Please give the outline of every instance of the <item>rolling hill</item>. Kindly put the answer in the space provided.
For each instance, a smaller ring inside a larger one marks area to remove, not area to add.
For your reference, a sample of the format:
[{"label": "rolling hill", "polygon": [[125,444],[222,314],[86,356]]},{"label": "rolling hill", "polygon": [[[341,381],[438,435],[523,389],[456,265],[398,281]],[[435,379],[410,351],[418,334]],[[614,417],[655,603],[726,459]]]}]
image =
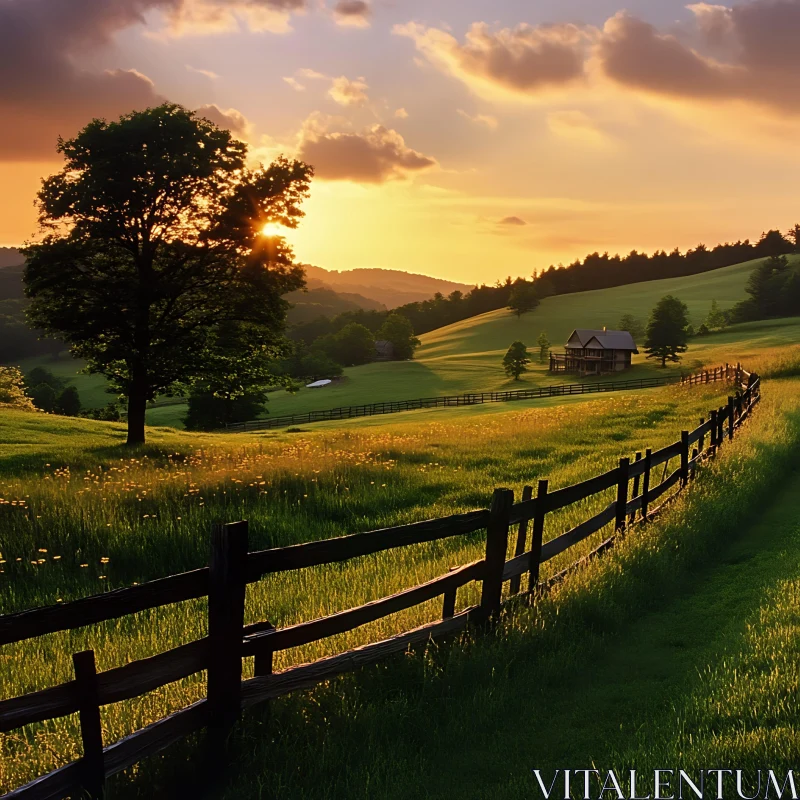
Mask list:
[{"label": "rolling hill", "polygon": [[[629,313],[646,322],[652,308],[665,294],[673,294],[688,304],[691,322],[696,326],[706,317],[712,300],[716,300],[724,310],[746,297],[745,286],[757,260],[700,274],[547,298],[535,311],[518,318],[506,308],[458,322],[423,335],[414,361],[375,363],[348,369],[342,382],[322,389],[302,390],[294,396],[281,391],[270,394],[269,413],[275,416],[348,405],[507,388],[523,388],[527,385],[569,381],[563,375],[553,379],[546,366],[537,362],[519,384],[507,379],[501,367],[502,356],[512,342],[519,339],[533,349],[541,331],[545,331],[556,350],[561,349],[570,333],[577,327],[596,328],[613,327],[623,314]],[[692,340],[685,362],[688,367],[697,362],[702,353],[724,341],[729,334],[717,334],[707,338]],[[151,424],[177,425],[183,412],[179,405],[151,410],[149,418]],[[634,368],[628,375],[634,377],[657,368],[642,355],[634,357]],[[780,327],[775,335],[783,341],[788,331]]]},{"label": "rolling hill", "polygon": [[472,289],[470,285],[403,271],[378,268],[361,268],[343,271],[329,270],[305,264],[308,288],[322,287],[331,288],[339,292],[357,294],[378,302],[391,309],[407,303],[430,299],[435,293],[439,292],[445,295],[457,290],[467,293]]},{"label": "rolling hill", "polygon": [[[323,389],[302,390],[294,396],[282,391],[271,393],[268,407],[270,415],[282,415],[355,404],[506,388],[515,388],[570,380],[560,375],[556,380],[547,371],[546,365],[535,362],[520,384],[507,379],[501,368],[501,358],[512,341],[520,339],[532,348],[540,332],[545,331],[557,351],[575,327],[614,327],[622,314],[630,313],[645,321],[656,302],[666,294],[672,293],[688,304],[692,324],[697,326],[706,315],[713,299],[725,310],[746,297],[745,284],[757,260],[701,274],[548,298],[533,312],[518,318],[506,308],[464,320],[420,336],[422,344],[414,361],[375,363],[348,369],[343,381]],[[729,346],[745,358],[750,338],[755,337],[760,345],[783,343],[800,332],[800,320],[758,325],[758,335],[747,326],[693,341],[683,364],[687,369],[709,359],[727,356],[712,355],[715,350]],[[180,427],[186,406],[177,399],[147,410],[149,425]],[[74,379],[86,406],[101,405],[108,401],[98,376],[77,375]],[[60,374],[74,370],[73,363],[40,359],[23,362],[25,370],[42,363]],[[635,358],[631,378],[657,369],[641,355]]]}]

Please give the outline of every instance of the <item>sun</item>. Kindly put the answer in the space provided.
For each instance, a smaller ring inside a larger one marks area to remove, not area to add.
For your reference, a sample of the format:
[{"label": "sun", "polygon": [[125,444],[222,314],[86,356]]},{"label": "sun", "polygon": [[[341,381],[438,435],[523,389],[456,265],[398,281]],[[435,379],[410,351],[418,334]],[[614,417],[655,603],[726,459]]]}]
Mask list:
[{"label": "sun", "polygon": [[268,237],[285,236],[287,231],[285,227],[277,223],[271,222],[264,225],[261,230],[261,235]]}]

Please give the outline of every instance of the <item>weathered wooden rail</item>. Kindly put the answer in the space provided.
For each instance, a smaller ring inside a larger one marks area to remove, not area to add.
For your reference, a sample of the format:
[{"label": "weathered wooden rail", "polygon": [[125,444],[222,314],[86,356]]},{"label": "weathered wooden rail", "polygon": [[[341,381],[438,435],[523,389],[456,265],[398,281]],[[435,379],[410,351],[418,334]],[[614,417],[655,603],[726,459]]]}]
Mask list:
[{"label": "weathered wooden rail", "polygon": [[330,421],[424,409],[468,406],[481,404],[621,391],[659,387],[691,380],[697,383],[730,379],[734,366],[726,365],[700,373],[696,376],[670,375],[633,379],[603,381],[581,384],[558,384],[527,389],[463,394],[459,395],[420,398],[410,400],[346,406],[297,414],[230,424],[226,426],[226,431],[241,432],[272,429],[324,421]]},{"label": "weathered wooden rail", "polygon": [[[534,599],[537,592],[564,578],[570,567],[541,584],[540,566],[613,523],[613,533],[573,567],[611,547],[616,537],[636,522],[647,522],[654,514],[654,504],[676,485],[679,491],[688,486],[699,464],[717,451],[747,419],[760,398],[760,379],[737,366],[699,374],[683,381],[691,386],[727,375],[737,392],[691,431],[683,431],[679,441],[657,450],[622,459],[616,468],[575,485],[551,491],[547,480],[539,480],[535,497],[532,487],[526,487],[518,504],[511,489],[496,489],[489,509],[306,544],[248,552],[248,522],[218,525],[213,529],[211,558],[208,567],[68,603],[0,616],[0,645],[6,645],[186,600],[208,596],[208,636],[157,655],[98,673],[92,650],[73,655],[75,676],[73,681],[0,702],[0,733],[78,712],[84,757],[6,794],[7,799],[57,800],[77,791],[94,798],[101,797],[105,780],[203,727],[213,735],[225,736],[245,708],[315,684],[434,638],[448,636],[473,623],[484,624],[496,617],[502,606],[505,583],[510,583],[508,597],[520,594],[523,575],[528,575],[527,594]],[[335,563],[398,547],[471,534],[485,530],[485,557],[416,587],[329,616],[278,629],[267,621],[244,625],[245,588],[265,575]],[[273,653],[340,634],[441,596],[443,618],[413,630],[336,655],[273,673]],[[106,747],[99,720],[101,706],[131,699],[207,669],[207,697]],[[545,516],[614,488],[616,498],[601,511],[562,534],[544,543]],[[458,589],[475,581],[482,585],[479,604],[456,612]],[[242,658],[254,657],[254,678],[242,681]],[[677,458],[680,465],[670,473],[669,464]]]}]

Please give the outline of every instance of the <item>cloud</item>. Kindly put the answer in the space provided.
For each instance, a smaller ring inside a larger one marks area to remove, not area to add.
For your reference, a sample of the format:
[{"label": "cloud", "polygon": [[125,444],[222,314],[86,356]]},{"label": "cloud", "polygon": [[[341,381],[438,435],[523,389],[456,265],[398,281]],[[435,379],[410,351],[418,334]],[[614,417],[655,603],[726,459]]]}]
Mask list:
[{"label": "cloud", "polygon": [[493,130],[497,129],[499,125],[498,120],[494,116],[483,114],[479,114],[471,115],[462,109],[457,109],[458,114],[468,120],[476,124],[485,126]]},{"label": "cloud", "polygon": [[201,68],[197,68],[191,65],[185,64],[187,71],[197,74],[201,75],[211,80],[217,80],[220,76],[216,73],[212,71]]},{"label": "cloud", "polygon": [[328,94],[337,104],[344,106],[364,106],[369,100],[367,92],[368,85],[362,77],[352,81],[344,76],[341,76],[333,79]]},{"label": "cloud", "polygon": [[394,113],[394,117],[400,119],[408,119],[409,115],[408,111],[404,108],[398,108]]},{"label": "cloud", "polygon": [[[625,12],[619,13],[606,22],[598,51],[603,72],[619,84],[653,94],[692,100],[739,101],[761,105],[785,115],[800,113],[800,95],[796,90],[800,76],[800,50],[795,46],[800,34],[800,0],[752,0],[730,8],[702,3],[690,6],[702,43],[694,49],[671,33],[661,32],[653,26]],[[714,59],[705,51],[706,47],[724,47],[729,56],[722,60]]]},{"label": "cloud", "polygon": [[409,175],[436,167],[437,161],[408,147],[403,138],[398,132],[377,124],[361,132],[330,132],[328,128],[332,122],[314,114],[304,125],[300,135],[298,157],[315,167],[315,175],[322,180],[347,180],[362,183],[380,183],[391,180],[406,179]]},{"label": "cloud", "polygon": [[219,127],[228,130],[233,134],[239,138],[248,138],[251,133],[251,124],[243,114],[236,109],[232,108],[225,110],[220,108],[215,104],[209,104],[199,108],[196,113],[200,116],[212,122]]},{"label": "cloud", "polygon": [[244,27],[254,32],[286,33],[291,31],[291,14],[305,12],[309,5],[309,0],[163,0],[157,4],[163,8],[169,25],[164,33],[175,36],[196,35],[209,35],[227,32],[237,31]]},{"label": "cloud", "polygon": [[342,26],[361,27],[369,27],[370,23],[371,8],[369,3],[364,0],[339,0],[334,7],[334,14],[337,24]]},{"label": "cloud", "polygon": [[508,216],[498,221],[497,225],[506,226],[516,227],[526,226],[527,222],[521,218],[517,216]]},{"label": "cloud", "polygon": [[293,77],[289,76],[290,77],[283,77],[283,81],[285,82],[297,92],[302,92],[306,91],[306,87]]},{"label": "cloud", "polygon": [[731,9],[721,5],[714,5],[702,2],[693,4],[686,7],[695,15],[695,22],[699,31],[710,44],[723,45],[727,43],[734,29]]},{"label": "cloud", "polygon": [[610,139],[585,112],[577,110],[559,110],[550,112],[547,116],[547,123],[551,133],[562,138],[575,140],[585,144],[606,145],[610,143]]},{"label": "cloud", "polygon": [[164,100],[148,77],[133,69],[119,69],[93,72],[77,67],[74,57],[108,45],[117,31],[139,22],[144,11],[157,5],[156,0],[120,0],[100,3],[95,0],[70,0],[69,4],[55,0],[6,0],[0,3],[0,117],[4,122],[0,127],[0,160],[33,160],[54,155],[57,135],[69,136],[74,134],[93,117],[104,115],[115,116],[133,109],[156,105]]},{"label": "cloud", "polygon": [[393,28],[396,34],[410,38],[419,52],[438,68],[475,88],[493,88],[518,95],[529,96],[551,88],[576,82],[585,77],[585,53],[589,38],[589,29],[570,24],[533,26],[525,24],[494,31],[485,23],[474,23],[466,34],[464,43],[460,43],[453,35],[441,29],[427,28],[415,22]]}]

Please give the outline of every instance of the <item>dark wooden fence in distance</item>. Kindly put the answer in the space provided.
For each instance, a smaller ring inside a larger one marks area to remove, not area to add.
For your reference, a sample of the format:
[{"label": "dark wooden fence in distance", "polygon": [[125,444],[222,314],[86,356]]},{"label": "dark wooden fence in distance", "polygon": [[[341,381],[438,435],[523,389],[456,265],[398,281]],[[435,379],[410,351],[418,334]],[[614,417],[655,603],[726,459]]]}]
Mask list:
[{"label": "dark wooden fence in distance", "polygon": [[324,421],[330,421],[424,409],[467,406],[501,402],[610,392],[651,388],[690,381],[697,383],[732,379],[733,365],[725,365],[692,376],[670,375],[645,378],[598,382],[581,384],[560,384],[521,390],[475,393],[350,406],[226,425],[226,431],[241,432],[272,429]]},{"label": "dark wooden fence in distance", "polygon": [[[485,624],[501,611],[504,584],[510,583],[509,596],[520,594],[523,575],[528,575],[527,592],[532,599],[543,586],[538,575],[541,565],[611,524],[611,535],[583,559],[548,580],[547,585],[562,579],[568,570],[607,549],[632,523],[652,518],[655,503],[674,487],[679,491],[689,484],[699,464],[713,456],[747,419],[760,398],[760,379],[737,366],[724,371],[737,390],[723,407],[714,410],[693,431],[683,431],[679,440],[658,450],[622,459],[616,468],[573,486],[552,490],[545,479],[524,490],[518,504],[511,489],[496,489],[489,509],[326,540],[249,553],[247,521],[214,527],[210,566],[72,602],[0,616],[0,646],[196,598],[208,596],[208,636],[160,654],[97,673],[93,651],[74,654],[75,680],[0,702],[0,733],[78,712],[84,757],[4,795],[17,800],[57,800],[77,791],[95,799],[102,796],[105,780],[201,728],[222,739],[247,707],[329,679],[407,649],[411,645],[452,634],[472,623]],[[470,534],[485,530],[485,558],[397,594],[325,617],[278,629],[267,621],[244,625],[245,587],[269,574],[334,563],[403,546]],[[110,745],[103,746],[99,707],[133,698],[207,669],[207,697]],[[442,619],[389,638],[307,664],[273,673],[273,653],[337,635],[441,596]],[[615,499],[603,510],[554,539],[542,542],[546,515],[615,488]],[[481,582],[480,603],[457,612],[457,591],[471,582]],[[255,657],[255,677],[242,681],[242,658]],[[716,370],[683,380],[691,385],[715,379]],[[670,473],[669,464],[677,459],[680,464]],[[506,559],[513,536],[513,558]]]}]

